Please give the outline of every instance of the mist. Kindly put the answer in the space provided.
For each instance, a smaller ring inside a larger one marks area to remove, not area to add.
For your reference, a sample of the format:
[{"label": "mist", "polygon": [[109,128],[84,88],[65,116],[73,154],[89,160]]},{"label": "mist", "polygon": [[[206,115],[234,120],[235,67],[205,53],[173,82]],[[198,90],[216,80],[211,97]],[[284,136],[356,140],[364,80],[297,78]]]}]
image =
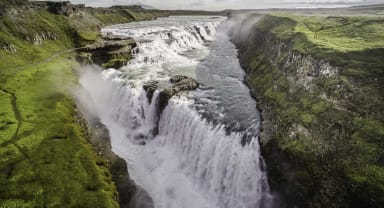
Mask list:
[{"label": "mist", "polygon": [[[112,88],[111,82],[108,82],[101,77],[102,68],[98,66],[94,65],[90,65],[81,67],[77,70],[79,75],[79,86],[71,90],[72,93],[78,105],[79,110],[81,111],[88,123],[90,123],[98,119],[99,121],[100,113],[108,110],[107,101],[111,98]],[[92,86],[85,90],[84,86]],[[96,96],[90,96],[92,95],[98,95]]]}]

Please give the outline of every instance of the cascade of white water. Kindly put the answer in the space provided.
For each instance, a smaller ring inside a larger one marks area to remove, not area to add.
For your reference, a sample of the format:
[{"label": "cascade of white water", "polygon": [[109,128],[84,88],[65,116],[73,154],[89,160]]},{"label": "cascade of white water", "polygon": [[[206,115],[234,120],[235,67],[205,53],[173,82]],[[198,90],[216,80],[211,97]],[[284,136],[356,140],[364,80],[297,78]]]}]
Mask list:
[{"label": "cascade of white water", "polygon": [[265,182],[265,175],[260,169],[260,156],[257,138],[254,137],[250,139],[250,143],[242,146],[240,141],[244,135],[242,133],[234,132],[229,135],[227,135],[223,126],[214,126],[208,123],[204,120],[195,112],[188,107],[188,103],[180,99],[174,99],[169,104],[163,113],[160,122],[159,134],[155,141],[156,145],[165,146],[177,156],[179,166],[177,170],[183,172],[196,184],[206,197],[214,201],[218,207],[237,207],[241,208],[252,207],[260,207],[264,196],[262,184]]},{"label": "cascade of white water", "polygon": [[219,18],[215,20],[207,20],[204,18],[191,19],[184,16],[183,21],[171,19],[160,19],[155,21],[139,23],[135,25],[117,25],[102,29],[104,35],[110,34],[134,38],[137,44],[137,48],[133,49],[134,57],[122,70],[131,72],[130,77],[141,82],[154,79],[159,80],[167,80],[168,75],[179,68],[192,67],[197,65],[198,61],[182,55],[186,52],[196,49],[202,50],[206,49],[205,44],[209,41],[213,40],[216,28],[223,18]]},{"label": "cascade of white water", "polygon": [[[195,104],[193,99],[182,96],[173,97],[159,117],[157,105],[158,91],[155,92],[150,103],[142,86],[144,82],[155,79],[168,79],[173,73],[166,73],[170,66],[195,62],[182,54],[188,50],[205,48],[207,41],[214,40],[216,28],[220,21],[192,21],[187,18],[169,23],[160,22],[129,25],[120,25],[102,30],[115,34],[133,36],[138,43],[138,48],[134,59],[127,66],[120,70],[109,69],[101,72],[86,72],[81,75],[80,83],[86,97],[82,96],[82,102],[87,103],[88,108],[97,115],[110,131],[112,150],[127,161],[130,175],[135,182],[147,191],[153,199],[155,207],[164,208],[252,208],[265,206],[269,198],[267,181],[264,173],[261,169],[262,164],[257,136],[249,136],[244,132],[236,132],[228,133],[222,124],[214,125],[203,118],[194,108]],[[241,141],[245,136],[249,137],[246,144],[242,146]]]}]

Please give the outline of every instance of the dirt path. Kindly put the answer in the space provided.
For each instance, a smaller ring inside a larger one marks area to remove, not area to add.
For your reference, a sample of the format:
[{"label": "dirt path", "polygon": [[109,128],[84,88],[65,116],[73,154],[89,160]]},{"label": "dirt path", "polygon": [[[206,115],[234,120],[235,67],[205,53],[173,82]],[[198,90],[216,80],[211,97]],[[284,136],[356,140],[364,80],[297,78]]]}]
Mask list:
[{"label": "dirt path", "polygon": [[[15,93],[0,87],[0,90],[10,96],[10,101],[14,115],[14,116],[17,121],[17,128],[11,139],[1,144],[1,148],[11,144],[16,142],[18,138],[18,134],[22,123],[22,117],[19,109],[17,105],[17,97]],[[81,47],[79,48],[75,48],[67,49],[67,50],[56,53],[44,60],[37,63],[33,63],[22,66],[16,68],[16,71],[20,70],[37,65],[43,64],[49,62],[55,58],[65,53],[67,53],[78,50],[83,48],[85,47]]]},{"label": "dirt path", "polygon": [[14,116],[17,121],[17,126],[16,130],[10,139],[1,144],[0,148],[1,147],[5,147],[12,144],[18,149],[23,156],[27,158],[29,157],[27,153],[18,145],[15,143],[18,141],[19,137],[19,132],[22,122],[22,117],[19,109],[17,105],[17,98],[15,94],[15,93],[9,91],[2,88],[0,88],[1,91],[9,95],[10,97],[10,101],[14,115]]},{"label": "dirt path", "polygon": [[[0,86],[0,91],[1,91],[10,96],[10,102],[14,116],[14,117],[17,121],[17,126],[16,130],[10,139],[1,144],[0,147],[5,147],[9,145],[14,144],[24,156],[28,157],[24,152],[16,143],[19,138],[19,132],[23,121],[22,116],[17,104],[17,97],[15,93],[1,87]],[[85,48],[83,47],[78,47],[80,48],[75,48],[67,49],[67,50],[56,53],[46,59],[36,63],[33,63],[25,65],[15,68],[16,70],[15,71],[21,70],[30,67],[37,65],[40,65],[51,61],[55,58],[63,54],[75,51],[81,49]]]},{"label": "dirt path", "polygon": [[48,58],[36,63],[33,63],[17,67],[18,68],[15,68],[16,71],[21,70],[26,68],[36,66],[34,65],[39,65],[49,62],[55,58],[63,54],[71,52],[82,49],[86,48],[86,45],[85,47],[81,47],[68,49],[67,50],[56,53],[49,57]]},{"label": "dirt path", "polygon": [[9,95],[10,97],[10,101],[14,115],[14,116],[17,121],[17,128],[15,132],[12,136],[11,139],[1,144],[1,147],[4,147],[10,144],[15,142],[17,139],[20,127],[21,127],[22,119],[20,111],[18,108],[17,103],[17,98],[15,94],[15,93],[9,91],[2,88],[0,88],[1,91]]}]

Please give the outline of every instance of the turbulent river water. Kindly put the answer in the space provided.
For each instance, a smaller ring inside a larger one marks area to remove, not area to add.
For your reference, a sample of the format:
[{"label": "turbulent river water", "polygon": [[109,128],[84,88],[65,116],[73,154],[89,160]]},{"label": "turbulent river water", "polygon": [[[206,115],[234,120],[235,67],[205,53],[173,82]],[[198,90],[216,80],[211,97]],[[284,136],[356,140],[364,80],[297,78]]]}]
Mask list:
[{"label": "turbulent river water", "polygon": [[[121,69],[89,70],[81,75],[80,79],[88,110],[98,116],[103,124],[109,129],[113,151],[127,161],[130,177],[152,197],[155,207],[162,208],[246,208],[269,207],[272,202],[260,152],[258,140],[260,118],[256,105],[243,81],[244,73],[239,64],[237,57],[237,51],[227,35],[228,25],[224,17],[207,17],[191,16],[161,18],[157,20],[117,25],[102,29],[103,33],[133,37],[137,43],[137,48],[133,50],[135,58]],[[158,81],[161,87],[169,87],[169,78],[173,75],[185,75],[195,78],[201,85],[196,91],[185,92],[173,97],[160,115],[157,114],[159,92],[156,91],[150,101],[142,86],[149,81]]]}]

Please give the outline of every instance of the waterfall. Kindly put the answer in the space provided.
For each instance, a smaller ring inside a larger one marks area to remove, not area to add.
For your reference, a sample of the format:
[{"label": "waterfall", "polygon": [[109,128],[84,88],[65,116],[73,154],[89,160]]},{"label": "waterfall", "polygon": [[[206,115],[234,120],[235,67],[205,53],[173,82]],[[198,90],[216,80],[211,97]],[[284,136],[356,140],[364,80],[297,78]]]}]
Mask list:
[{"label": "waterfall", "polygon": [[[138,46],[135,50],[135,58],[120,70],[110,69],[104,71],[90,67],[84,70],[80,77],[80,83],[82,87],[79,99],[109,130],[111,138],[112,150],[127,161],[131,178],[140,186],[147,191],[154,201],[155,207],[174,208],[244,208],[267,207],[271,200],[266,175],[261,169],[263,165],[257,135],[244,132],[228,132],[224,124],[212,122],[206,119],[196,110],[195,105],[196,98],[192,99],[193,92],[174,96],[160,115],[158,109],[158,91],[156,91],[150,101],[142,86],[146,82],[150,80],[163,81],[164,86],[171,75],[179,72],[180,67],[187,70],[186,74],[193,74],[194,70],[188,70],[199,62],[198,56],[191,56],[190,52],[198,50],[209,50],[206,46],[210,41],[214,41],[216,30],[222,19],[210,19],[206,18],[192,19],[185,17],[180,19],[175,18],[125,25],[119,25],[104,29],[103,32],[131,36],[138,42]],[[249,137],[246,144],[242,144],[243,137]]]}]

